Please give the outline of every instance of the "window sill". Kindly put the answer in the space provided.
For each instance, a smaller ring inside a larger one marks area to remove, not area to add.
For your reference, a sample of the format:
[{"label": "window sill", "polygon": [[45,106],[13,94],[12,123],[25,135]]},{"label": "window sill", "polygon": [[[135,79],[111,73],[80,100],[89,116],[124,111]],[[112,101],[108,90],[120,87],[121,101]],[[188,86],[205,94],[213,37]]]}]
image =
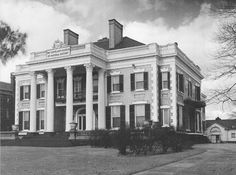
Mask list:
[{"label": "window sill", "polygon": [[161,91],[169,91],[171,89],[161,89]]},{"label": "window sill", "polygon": [[121,127],[117,127],[115,128],[111,128],[111,130],[119,130],[120,128]]},{"label": "window sill", "polygon": [[185,93],[179,90],[177,91],[182,94],[183,96],[184,94]]},{"label": "window sill", "polygon": [[112,91],[111,94],[115,94],[122,93],[120,91]]},{"label": "window sill", "polygon": [[23,99],[20,101],[30,101],[30,99]]},{"label": "window sill", "polygon": [[47,98],[43,97],[40,97],[39,100],[45,100]]},{"label": "window sill", "polygon": [[162,125],[162,127],[170,127],[170,125],[164,124],[166,125]]},{"label": "window sill", "polygon": [[145,89],[135,89],[135,92],[140,92],[145,91]]}]

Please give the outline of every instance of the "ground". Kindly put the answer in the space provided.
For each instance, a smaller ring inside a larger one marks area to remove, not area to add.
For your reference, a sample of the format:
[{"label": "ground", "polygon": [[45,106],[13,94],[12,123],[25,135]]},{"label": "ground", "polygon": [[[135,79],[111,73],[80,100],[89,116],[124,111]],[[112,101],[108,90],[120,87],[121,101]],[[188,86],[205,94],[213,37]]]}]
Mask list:
[{"label": "ground", "polygon": [[100,175],[107,174],[135,174],[139,175],[156,174],[179,174],[183,175],[196,174],[213,174],[236,175],[236,144],[206,144],[204,145],[198,145],[194,146],[194,149],[188,150],[178,153],[166,154],[151,156],[120,156],[115,149],[92,148],[88,146],[69,147],[59,148],[37,147],[27,147],[1,146],[1,174],[6,175],[49,175],[47,174],[56,175],[66,175],[102,174]]}]

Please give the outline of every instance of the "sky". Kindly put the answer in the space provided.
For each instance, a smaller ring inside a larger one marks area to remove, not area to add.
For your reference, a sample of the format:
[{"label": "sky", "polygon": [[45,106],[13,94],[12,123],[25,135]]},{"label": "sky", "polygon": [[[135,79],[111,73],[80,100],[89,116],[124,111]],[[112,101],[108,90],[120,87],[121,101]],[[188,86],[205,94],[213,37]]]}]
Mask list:
[{"label": "sky", "polygon": [[[20,54],[10,61],[5,66],[0,63],[0,81],[10,82],[10,72],[15,72],[15,65],[22,64],[29,60],[30,53],[45,50],[51,48],[55,40],[63,40],[63,29],[68,28],[79,34],[79,43],[83,43],[97,40],[108,36],[108,20],[115,18],[124,26],[124,35],[144,43],[156,43],[160,45],[177,42],[180,49],[201,68],[203,74],[206,78],[214,63],[213,57],[218,47],[215,41],[215,36],[221,20],[215,16],[210,14],[210,9],[223,1],[205,0],[110,0],[18,0],[0,0],[0,19],[8,24],[13,29],[17,29],[28,34],[26,51],[26,55]],[[211,105],[207,106],[206,110],[207,118],[212,119],[218,117],[225,118],[235,112],[236,116],[236,106],[230,103],[222,105]],[[212,80],[205,78],[202,82],[202,92],[207,94],[210,89],[219,86],[223,86],[221,82]],[[232,79],[228,83],[232,83]]]}]

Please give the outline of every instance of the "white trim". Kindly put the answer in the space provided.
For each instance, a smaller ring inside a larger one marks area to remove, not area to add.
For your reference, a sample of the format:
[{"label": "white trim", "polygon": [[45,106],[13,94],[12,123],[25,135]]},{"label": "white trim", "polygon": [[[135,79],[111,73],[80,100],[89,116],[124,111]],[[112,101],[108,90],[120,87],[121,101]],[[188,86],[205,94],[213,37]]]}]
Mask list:
[{"label": "white trim", "polygon": [[160,106],[161,109],[166,109],[171,107],[167,105],[166,105]]},{"label": "white trim", "polygon": [[30,109],[25,108],[21,108],[20,110],[19,108],[19,112],[23,112],[28,111],[30,112]]},{"label": "white trim", "polygon": [[111,94],[118,94],[122,92],[119,91],[111,91]]},{"label": "white trim", "polygon": [[163,67],[165,68],[161,68],[160,71],[161,72],[170,72],[170,71],[169,67]]},{"label": "white trim", "polygon": [[145,72],[145,69],[143,67],[142,69],[138,68],[133,70],[134,73],[138,73]]},{"label": "white trim", "polygon": [[183,106],[184,106],[184,103],[178,101],[177,104]]},{"label": "white trim", "polygon": [[119,106],[123,104],[120,102],[116,102],[118,103],[109,103],[109,106]]},{"label": "white trim", "polygon": [[111,77],[112,76],[119,75],[122,73],[119,71],[114,71],[110,72]]},{"label": "white trim", "polygon": [[132,102],[132,104],[136,105],[141,104],[147,104],[147,101],[134,101],[136,102]]},{"label": "white trim", "polygon": [[201,86],[197,83],[195,83],[195,86],[199,87]]},{"label": "white trim", "polygon": [[145,89],[135,89],[135,92],[140,92],[145,91]]}]

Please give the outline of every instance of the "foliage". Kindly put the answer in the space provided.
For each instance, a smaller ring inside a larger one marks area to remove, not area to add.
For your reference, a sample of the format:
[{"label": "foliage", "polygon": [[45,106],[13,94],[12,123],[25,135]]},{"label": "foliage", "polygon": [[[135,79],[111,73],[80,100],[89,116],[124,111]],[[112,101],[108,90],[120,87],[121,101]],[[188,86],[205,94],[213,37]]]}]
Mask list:
[{"label": "foliage", "polygon": [[100,130],[94,131],[94,133],[90,140],[90,145],[92,146],[109,148],[110,147],[117,148],[120,154],[124,155],[128,153],[137,155],[142,154],[146,155],[147,154],[159,154],[166,153],[170,150],[176,152],[182,151],[182,149],[191,147],[195,143],[205,143],[207,139],[203,136],[188,135],[184,133],[179,133],[175,132],[173,128],[165,127],[157,127],[155,128],[134,129],[132,130],[128,129],[124,129],[116,131],[108,130]]},{"label": "foliage", "polygon": [[22,33],[17,30],[15,31],[11,29],[9,25],[8,25],[2,21],[0,21],[0,56],[2,64],[4,64],[5,65],[9,59],[13,58],[15,56],[20,52],[24,54],[25,54],[25,50],[27,34],[26,33]]}]

